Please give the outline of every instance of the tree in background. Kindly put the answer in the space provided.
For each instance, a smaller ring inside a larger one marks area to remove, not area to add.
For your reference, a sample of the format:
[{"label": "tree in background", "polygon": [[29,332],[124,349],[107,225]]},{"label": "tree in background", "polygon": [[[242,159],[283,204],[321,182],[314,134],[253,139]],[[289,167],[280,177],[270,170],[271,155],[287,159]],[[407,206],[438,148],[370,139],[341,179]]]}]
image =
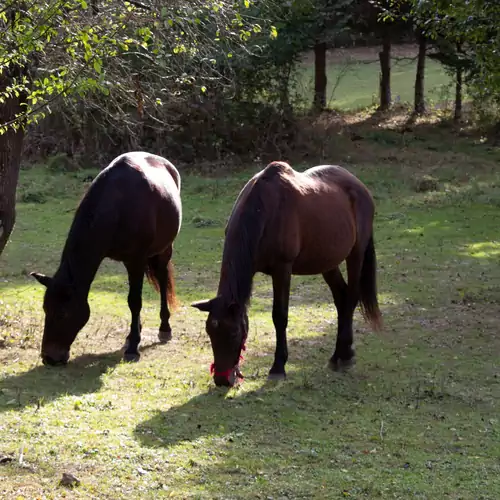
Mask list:
[{"label": "tree in background", "polygon": [[352,8],[354,4],[354,0],[317,0],[312,2],[313,14],[310,24],[314,54],[314,87],[313,110],[320,112],[326,108],[327,102],[326,96],[327,86],[326,56],[328,48],[332,46],[336,37],[347,29],[352,16]]},{"label": "tree in background", "polygon": [[352,8],[355,0],[292,0],[288,2],[282,2],[278,0],[260,1],[258,4],[262,10],[267,5],[266,14],[261,13],[262,17],[272,16],[273,22],[277,27],[279,35],[269,48],[274,54],[274,60],[279,65],[285,65],[290,69],[296,66],[301,56],[307,51],[312,50],[314,55],[314,92],[312,102],[313,111],[320,112],[327,106],[326,92],[327,88],[327,71],[326,62],[327,50],[333,46],[336,38],[348,29],[348,23],[353,15]]},{"label": "tree in background", "polygon": [[0,14],[0,254],[5,246],[15,223],[15,198],[26,126],[43,118],[49,109],[49,105],[59,97],[96,90],[106,91],[107,83],[102,68],[104,60],[114,56],[127,45],[140,45],[146,43],[150,30],[145,26],[131,33],[128,28],[136,16],[135,8],[131,4],[121,3],[118,10],[116,2],[104,1],[89,7],[84,0],[50,0],[43,2],[8,0],[1,6]]},{"label": "tree in background", "polygon": [[419,115],[424,114],[426,109],[425,102],[425,64],[427,53],[427,38],[425,32],[421,29],[417,29],[418,53],[417,60],[417,64],[414,93],[414,114]]},{"label": "tree in background", "polygon": [[26,127],[31,123],[36,123],[50,111],[50,106],[57,98],[94,91],[109,92],[103,65],[108,58],[114,57],[127,46],[140,46],[146,43],[150,35],[149,27],[139,25],[135,31],[128,28],[137,18],[136,8],[129,3],[104,1],[89,6],[84,0],[50,0],[43,2],[8,0],[1,6],[0,17],[0,254],[5,246],[15,224],[15,200],[22,148]]},{"label": "tree in background", "polygon": [[[4,248],[15,224],[15,198],[26,127],[41,120],[61,99],[69,109],[74,102],[80,103],[78,111],[113,120],[121,119],[133,129],[146,115],[155,120],[155,110],[163,105],[162,98],[194,91],[204,93],[218,82],[228,84],[231,78],[224,63],[238,49],[243,52],[252,34],[262,32],[265,23],[244,19],[244,12],[250,8],[251,2],[247,0],[240,3],[210,0],[188,2],[180,0],[169,2],[168,9],[161,0],[122,1],[114,0],[76,0],[46,0],[42,2],[29,0],[6,0],[0,8],[0,255]],[[104,115],[102,109],[111,114]]]},{"label": "tree in background", "polygon": [[462,90],[465,78],[469,91],[475,102],[481,106],[489,101],[500,104],[500,39],[500,3],[496,2],[480,0],[455,0],[448,2],[441,0],[412,0],[412,15],[426,36],[436,43],[437,47],[446,50],[441,55],[441,60],[446,60],[449,66],[454,67],[456,78],[456,96],[455,119],[461,119]]},{"label": "tree in background", "polygon": [[454,121],[458,123],[462,120],[462,114],[464,86],[474,68],[474,54],[468,52],[469,48],[459,39],[454,43],[446,38],[442,35],[434,39],[433,44],[433,52],[429,54],[429,58],[439,61],[454,78],[455,84]]},{"label": "tree in background", "polygon": [[384,111],[389,109],[392,101],[391,90],[391,56],[392,44],[406,38],[411,31],[411,25],[408,21],[409,4],[403,2],[395,4],[389,0],[357,0],[355,13],[352,19],[351,30],[371,40],[379,42],[381,46],[379,53],[380,70],[379,85],[379,110]]},{"label": "tree in background", "polygon": [[470,75],[472,83],[476,85],[478,91],[482,90],[487,95],[496,99],[500,98],[500,60],[498,56],[500,49],[500,3],[491,1],[477,0],[455,0],[451,2],[445,2],[441,0],[427,0],[421,3],[415,1],[414,9],[415,15],[421,16],[422,22],[427,18],[428,30],[433,37],[443,36],[452,43],[460,43],[468,46],[474,51],[476,62],[476,70]]},{"label": "tree in background", "polygon": [[381,15],[385,8],[381,2],[374,2],[370,0],[358,0],[356,3],[356,11],[353,17],[351,29],[366,36],[373,37],[381,43],[381,49],[379,52],[380,72],[379,79],[379,110],[384,111],[388,110],[391,105],[391,54],[392,38],[391,33],[395,21],[388,19],[384,22],[381,19]]}]

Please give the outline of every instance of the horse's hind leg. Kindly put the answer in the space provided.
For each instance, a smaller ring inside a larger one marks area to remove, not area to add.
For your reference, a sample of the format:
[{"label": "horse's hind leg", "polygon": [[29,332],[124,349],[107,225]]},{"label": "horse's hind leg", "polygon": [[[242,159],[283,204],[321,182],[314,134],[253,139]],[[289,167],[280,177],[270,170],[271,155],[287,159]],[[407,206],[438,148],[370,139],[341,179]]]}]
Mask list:
[{"label": "horse's hind leg", "polygon": [[144,277],[144,273],[145,267],[143,263],[125,263],[128,272],[129,286],[128,303],[132,318],[131,319],[130,333],[127,337],[124,349],[124,361],[138,361],[140,358],[138,347],[141,340],[141,333],[142,327],[140,318],[140,314],[142,307],[142,292]]},{"label": "horse's hind leg", "polygon": [[[354,311],[357,305],[359,293],[358,286],[352,283],[355,279],[353,272],[349,272],[349,265],[348,268],[348,278],[349,286],[345,281],[339,268],[322,274],[332,293],[338,316],[338,331],[335,350],[329,362],[329,366],[335,370],[343,368],[347,368],[354,363],[353,334],[352,324]],[[359,276],[357,282],[359,282]]]},{"label": "horse's hind leg", "polygon": [[172,330],[169,322],[170,316],[170,312],[167,300],[167,287],[169,276],[168,263],[171,257],[172,252],[171,250],[164,254],[155,256],[149,259],[149,266],[152,271],[153,272],[158,283],[160,296],[160,318],[161,322],[158,335],[159,341],[165,343],[172,339]]}]

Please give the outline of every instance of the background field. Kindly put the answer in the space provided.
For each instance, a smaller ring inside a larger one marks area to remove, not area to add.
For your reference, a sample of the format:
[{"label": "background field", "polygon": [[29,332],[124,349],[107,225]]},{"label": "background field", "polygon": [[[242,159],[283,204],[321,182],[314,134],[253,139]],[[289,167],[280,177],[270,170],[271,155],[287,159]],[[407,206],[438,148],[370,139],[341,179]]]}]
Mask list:
[{"label": "background field", "polygon": [[[362,47],[353,49],[337,49],[329,52],[327,62],[327,79],[328,83],[327,98],[327,103],[329,107],[342,110],[354,110],[373,105],[378,105],[378,91],[380,66],[377,47]],[[414,98],[414,88],[416,65],[417,47],[413,45],[393,46],[392,52],[393,56],[391,74],[392,100],[399,103],[412,103]],[[426,99],[430,106],[437,105],[443,107],[453,95],[452,80],[440,63],[430,58],[426,58],[425,89]],[[305,56],[298,74],[297,93],[309,101],[314,94],[314,56],[312,53]]]},{"label": "background field", "polygon": [[[192,300],[211,297],[216,290],[225,222],[237,194],[250,175],[264,167],[260,163],[238,170],[205,172],[183,169],[184,224],[174,250],[178,289],[182,305],[172,318],[175,339],[165,347],[156,343],[159,308],[157,295],[145,287],[143,351],[139,364],[121,364],[119,352],[129,323],[126,276],[120,264],[105,262],[89,296],[93,315],[75,343],[70,364],[64,369],[42,367],[38,355],[42,329],[42,288],[26,275],[32,270],[54,273],[75,208],[85,189],[88,172],[58,173],[43,167],[22,170],[16,231],[0,262],[0,460],[0,497],[5,498],[307,498],[410,498],[495,499],[500,497],[500,389],[498,319],[500,312],[500,280],[498,226],[500,211],[499,151],[468,138],[457,139],[445,128],[421,126],[406,134],[367,125],[356,132],[364,139],[346,143],[330,161],[348,166],[372,189],[377,203],[376,244],[378,253],[380,298],[386,326],[382,334],[372,334],[357,314],[355,338],[359,362],[349,374],[335,374],[325,368],[335,342],[336,318],[328,290],[319,277],[294,278],[290,309],[288,381],[272,385],[265,380],[274,353],[270,281],[258,276],[250,312],[251,328],[242,386],[228,391],[215,389],[207,371],[212,358],[203,315],[188,306]],[[75,474],[82,483],[73,491],[57,485],[63,471]]]}]

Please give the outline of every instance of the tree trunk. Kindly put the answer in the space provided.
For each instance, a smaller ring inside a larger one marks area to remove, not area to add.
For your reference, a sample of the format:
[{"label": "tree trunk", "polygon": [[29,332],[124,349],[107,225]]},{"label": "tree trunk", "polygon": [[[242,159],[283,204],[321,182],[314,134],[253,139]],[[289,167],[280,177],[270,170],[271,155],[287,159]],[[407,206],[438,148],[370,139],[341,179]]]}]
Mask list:
[{"label": "tree trunk", "polygon": [[291,119],[293,112],[292,106],[290,102],[290,95],[289,90],[290,78],[292,67],[291,65],[285,65],[282,72],[281,76],[281,80],[279,84],[279,88],[280,102],[281,108],[283,115],[286,119]]},{"label": "tree trunk", "polygon": [[314,111],[320,112],[326,108],[326,90],[327,86],[326,63],[326,42],[317,42],[314,48],[315,60],[315,85],[313,107]]},{"label": "tree trunk", "polygon": [[[462,101],[463,79],[463,69],[461,64],[458,64],[456,70],[456,83],[454,117],[454,121],[458,123],[462,120]],[[461,44],[457,42],[456,49],[458,55],[461,51]]]},{"label": "tree trunk", "polygon": [[[10,126],[5,133],[0,135],[0,256],[6,245],[15,224],[15,210],[16,192],[19,174],[23,141],[25,133],[22,123],[18,123],[17,131]],[[6,99],[4,103],[0,104],[0,125],[4,124],[15,118],[17,113],[21,113],[25,96],[21,94],[19,97],[14,97]],[[9,75],[5,69],[4,74],[0,76],[0,94],[8,86],[12,78],[12,74]],[[17,68],[17,73],[23,73],[23,69]]]},{"label": "tree trunk", "polygon": [[380,104],[379,108],[381,111],[385,111],[389,109],[391,105],[391,39],[389,29],[387,26],[384,31],[382,43],[382,50],[379,54],[380,65],[381,69],[380,80]]},{"label": "tree trunk", "polygon": [[425,98],[424,93],[425,71],[425,63],[426,55],[427,41],[423,33],[419,31],[418,39],[419,37],[419,49],[417,63],[417,68],[415,84],[415,89],[414,110],[415,114],[420,115],[425,112]]}]

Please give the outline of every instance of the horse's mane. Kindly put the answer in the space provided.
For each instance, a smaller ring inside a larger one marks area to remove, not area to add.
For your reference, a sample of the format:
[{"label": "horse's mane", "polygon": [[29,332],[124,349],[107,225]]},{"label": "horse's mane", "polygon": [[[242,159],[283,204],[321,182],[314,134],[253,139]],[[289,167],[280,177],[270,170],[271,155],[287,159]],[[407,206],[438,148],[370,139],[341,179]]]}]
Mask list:
[{"label": "horse's mane", "polygon": [[[101,255],[101,245],[104,241],[104,235],[92,235],[98,223],[109,223],[109,220],[105,220],[107,209],[103,194],[107,187],[108,183],[106,179],[108,172],[100,177],[94,182],[89,187],[82,197],[74,215],[62,253],[60,266],[57,275],[63,274],[62,278],[66,281],[74,282],[77,274],[81,265],[81,259],[78,257],[89,257],[92,261],[93,253]],[[78,264],[74,261],[78,259]]]},{"label": "horse's mane", "polygon": [[240,198],[232,213],[227,227],[223,253],[219,289],[219,293],[227,303],[235,302],[241,305],[247,305],[251,297],[253,277],[255,273],[255,259],[265,227],[273,208],[268,205],[272,200],[268,198],[264,199],[265,192],[262,182],[257,181],[253,185],[247,195]]}]

